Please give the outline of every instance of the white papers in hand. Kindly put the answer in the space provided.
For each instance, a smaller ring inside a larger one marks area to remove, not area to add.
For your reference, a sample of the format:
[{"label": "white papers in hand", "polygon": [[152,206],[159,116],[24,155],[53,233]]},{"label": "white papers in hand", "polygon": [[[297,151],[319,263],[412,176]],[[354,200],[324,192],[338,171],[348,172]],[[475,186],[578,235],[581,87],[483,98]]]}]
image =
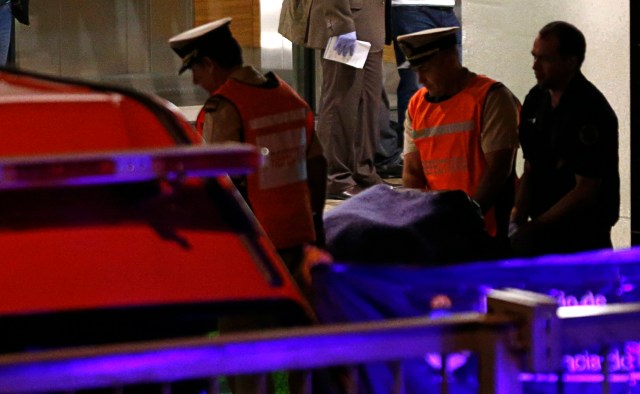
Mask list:
[{"label": "white papers in hand", "polygon": [[334,47],[337,37],[333,35],[329,40],[325,49],[324,56],[325,59],[336,61],[349,65],[356,68],[362,69],[367,58],[371,45],[369,42],[361,41],[357,40],[354,52],[354,54],[345,56],[338,54]]}]

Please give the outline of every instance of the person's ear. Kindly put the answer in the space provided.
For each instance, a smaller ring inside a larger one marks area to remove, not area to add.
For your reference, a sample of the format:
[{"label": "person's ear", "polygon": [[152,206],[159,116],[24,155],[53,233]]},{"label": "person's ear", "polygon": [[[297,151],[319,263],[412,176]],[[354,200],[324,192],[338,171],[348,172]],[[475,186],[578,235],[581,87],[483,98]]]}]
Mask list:
[{"label": "person's ear", "polygon": [[205,68],[209,70],[214,68],[216,65],[216,63],[210,58],[206,56],[204,56],[201,61],[201,63]]}]

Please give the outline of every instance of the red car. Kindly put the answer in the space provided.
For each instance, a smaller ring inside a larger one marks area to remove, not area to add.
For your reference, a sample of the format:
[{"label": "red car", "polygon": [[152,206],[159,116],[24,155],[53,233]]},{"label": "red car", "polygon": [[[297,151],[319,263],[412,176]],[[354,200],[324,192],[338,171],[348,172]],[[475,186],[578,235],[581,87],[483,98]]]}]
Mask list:
[{"label": "red car", "polygon": [[270,311],[300,322],[312,314],[270,243],[227,175],[245,174],[256,169],[261,160],[255,148],[245,145],[200,145],[200,139],[175,106],[157,98],[127,90],[0,69],[0,248],[2,255],[0,267],[0,352],[20,351],[25,349],[203,334],[214,329],[216,316],[230,312]]}]

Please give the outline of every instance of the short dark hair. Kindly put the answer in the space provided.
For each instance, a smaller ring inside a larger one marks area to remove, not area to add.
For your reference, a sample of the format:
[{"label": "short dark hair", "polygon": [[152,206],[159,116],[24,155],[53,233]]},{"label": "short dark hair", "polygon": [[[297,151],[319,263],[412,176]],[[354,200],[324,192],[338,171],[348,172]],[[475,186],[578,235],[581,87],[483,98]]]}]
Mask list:
[{"label": "short dark hair", "polygon": [[199,60],[206,56],[215,62],[220,66],[227,69],[230,69],[243,64],[243,59],[241,47],[235,38],[229,35],[229,36],[204,45],[200,49],[198,55]]},{"label": "short dark hair", "polygon": [[542,38],[546,38],[550,36],[556,37],[558,41],[558,50],[561,55],[566,57],[575,56],[578,61],[578,68],[580,68],[584,60],[586,51],[586,41],[582,32],[576,27],[568,22],[560,21],[556,21],[546,24],[539,32],[539,36]]}]

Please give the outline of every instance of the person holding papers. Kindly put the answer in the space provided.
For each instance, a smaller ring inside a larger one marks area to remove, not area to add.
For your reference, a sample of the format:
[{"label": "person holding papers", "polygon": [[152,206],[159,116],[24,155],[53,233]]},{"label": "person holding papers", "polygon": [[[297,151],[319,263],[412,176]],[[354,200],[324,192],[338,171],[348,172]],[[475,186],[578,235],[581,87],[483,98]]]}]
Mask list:
[{"label": "person holding papers", "polygon": [[[324,51],[321,63],[323,79],[317,130],[318,136],[323,146],[328,163],[327,197],[337,199],[346,199],[373,185],[383,183],[375,168],[374,159],[379,131],[379,111],[381,107],[382,73],[382,53],[385,43],[390,43],[390,31],[388,27],[390,2],[378,0],[284,0],[282,9],[279,32],[294,43]],[[367,42],[370,47],[362,68],[346,64],[366,51]],[[324,57],[331,55],[325,52],[334,52],[333,61]]]}]

